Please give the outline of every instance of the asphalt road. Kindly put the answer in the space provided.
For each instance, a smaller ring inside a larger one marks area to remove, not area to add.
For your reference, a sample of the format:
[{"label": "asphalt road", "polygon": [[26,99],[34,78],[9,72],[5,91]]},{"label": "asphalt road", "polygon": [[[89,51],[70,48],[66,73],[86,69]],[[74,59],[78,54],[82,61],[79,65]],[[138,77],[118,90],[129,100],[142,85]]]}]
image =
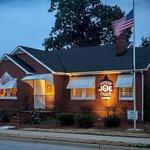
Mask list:
[{"label": "asphalt road", "polygon": [[[101,145],[99,148],[99,145],[90,145],[76,144],[64,143],[57,142],[53,143],[51,142],[50,144],[37,142],[23,141],[24,142],[19,141],[5,140],[0,139],[0,150],[146,150],[144,149],[140,148],[124,147],[113,146]],[[147,150],[149,149],[145,149]]]}]

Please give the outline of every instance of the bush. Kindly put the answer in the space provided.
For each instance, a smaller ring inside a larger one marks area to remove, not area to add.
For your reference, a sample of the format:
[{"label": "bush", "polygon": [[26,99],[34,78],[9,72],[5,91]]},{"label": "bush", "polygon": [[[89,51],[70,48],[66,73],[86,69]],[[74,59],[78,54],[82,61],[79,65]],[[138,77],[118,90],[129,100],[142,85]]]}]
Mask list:
[{"label": "bush", "polygon": [[32,124],[39,124],[40,122],[40,115],[39,111],[35,110],[31,112],[29,117],[31,125]]},{"label": "bush", "polygon": [[58,124],[60,122],[56,119],[51,117],[49,117],[44,120],[40,121],[40,124],[48,125],[51,124]]},{"label": "bush", "polygon": [[10,120],[11,115],[10,114],[7,110],[2,110],[0,113],[0,120],[5,123],[9,122]]},{"label": "bush", "polygon": [[77,125],[82,128],[85,128],[92,127],[95,121],[94,122],[94,117],[92,115],[88,114],[81,114],[77,116],[76,119]]},{"label": "bush", "polygon": [[104,123],[105,127],[117,127],[121,124],[121,120],[119,116],[115,115],[111,116],[109,116],[104,118]]},{"label": "bush", "polygon": [[61,114],[57,114],[56,118],[62,123],[60,124],[66,126],[73,125],[75,123],[75,119],[74,114],[70,113],[59,113]]}]

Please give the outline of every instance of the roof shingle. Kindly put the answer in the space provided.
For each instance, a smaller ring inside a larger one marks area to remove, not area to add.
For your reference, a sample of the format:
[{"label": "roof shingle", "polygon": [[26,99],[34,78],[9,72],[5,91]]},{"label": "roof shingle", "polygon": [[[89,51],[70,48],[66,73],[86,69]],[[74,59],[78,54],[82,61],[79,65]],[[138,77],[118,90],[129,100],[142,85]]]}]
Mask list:
[{"label": "roof shingle", "polygon": [[[38,59],[50,68],[56,72],[79,72],[100,71],[107,71],[112,70],[110,71],[117,70],[131,70],[133,65],[132,64],[132,48],[126,49],[126,53],[124,55],[120,56],[116,56],[116,46],[114,45],[108,45],[104,46],[89,47],[81,48],[77,48],[65,50],[45,51],[22,46],[21,47]],[[140,47],[142,48],[136,48],[136,68],[139,69],[144,69],[149,65],[150,61],[150,48],[144,48]]]}]

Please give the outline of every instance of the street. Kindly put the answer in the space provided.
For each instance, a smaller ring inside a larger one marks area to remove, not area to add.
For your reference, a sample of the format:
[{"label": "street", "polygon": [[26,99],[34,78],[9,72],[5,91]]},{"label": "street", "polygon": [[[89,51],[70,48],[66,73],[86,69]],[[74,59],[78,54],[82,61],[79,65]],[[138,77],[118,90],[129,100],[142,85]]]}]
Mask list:
[{"label": "street", "polygon": [[22,141],[9,140],[5,139],[6,140],[1,139],[0,142],[0,150],[147,150],[149,149],[140,148],[124,147],[113,146],[103,145],[90,145],[86,144],[86,145],[81,144],[61,143],[56,142],[48,144],[47,143],[43,143],[35,141],[36,142]]}]

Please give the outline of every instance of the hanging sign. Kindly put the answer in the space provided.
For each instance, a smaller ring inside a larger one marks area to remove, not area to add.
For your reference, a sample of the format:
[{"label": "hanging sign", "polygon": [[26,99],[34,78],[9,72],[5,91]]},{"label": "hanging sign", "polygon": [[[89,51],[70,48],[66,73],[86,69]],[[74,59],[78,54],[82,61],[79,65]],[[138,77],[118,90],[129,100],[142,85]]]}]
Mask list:
[{"label": "hanging sign", "polygon": [[105,79],[103,79],[99,82],[99,86],[98,91],[100,92],[101,98],[102,99],[111,99],[112,93],[114,89],[113,83],[110,79],[109,80],[107,75],[106,74],[104,78]]}]

